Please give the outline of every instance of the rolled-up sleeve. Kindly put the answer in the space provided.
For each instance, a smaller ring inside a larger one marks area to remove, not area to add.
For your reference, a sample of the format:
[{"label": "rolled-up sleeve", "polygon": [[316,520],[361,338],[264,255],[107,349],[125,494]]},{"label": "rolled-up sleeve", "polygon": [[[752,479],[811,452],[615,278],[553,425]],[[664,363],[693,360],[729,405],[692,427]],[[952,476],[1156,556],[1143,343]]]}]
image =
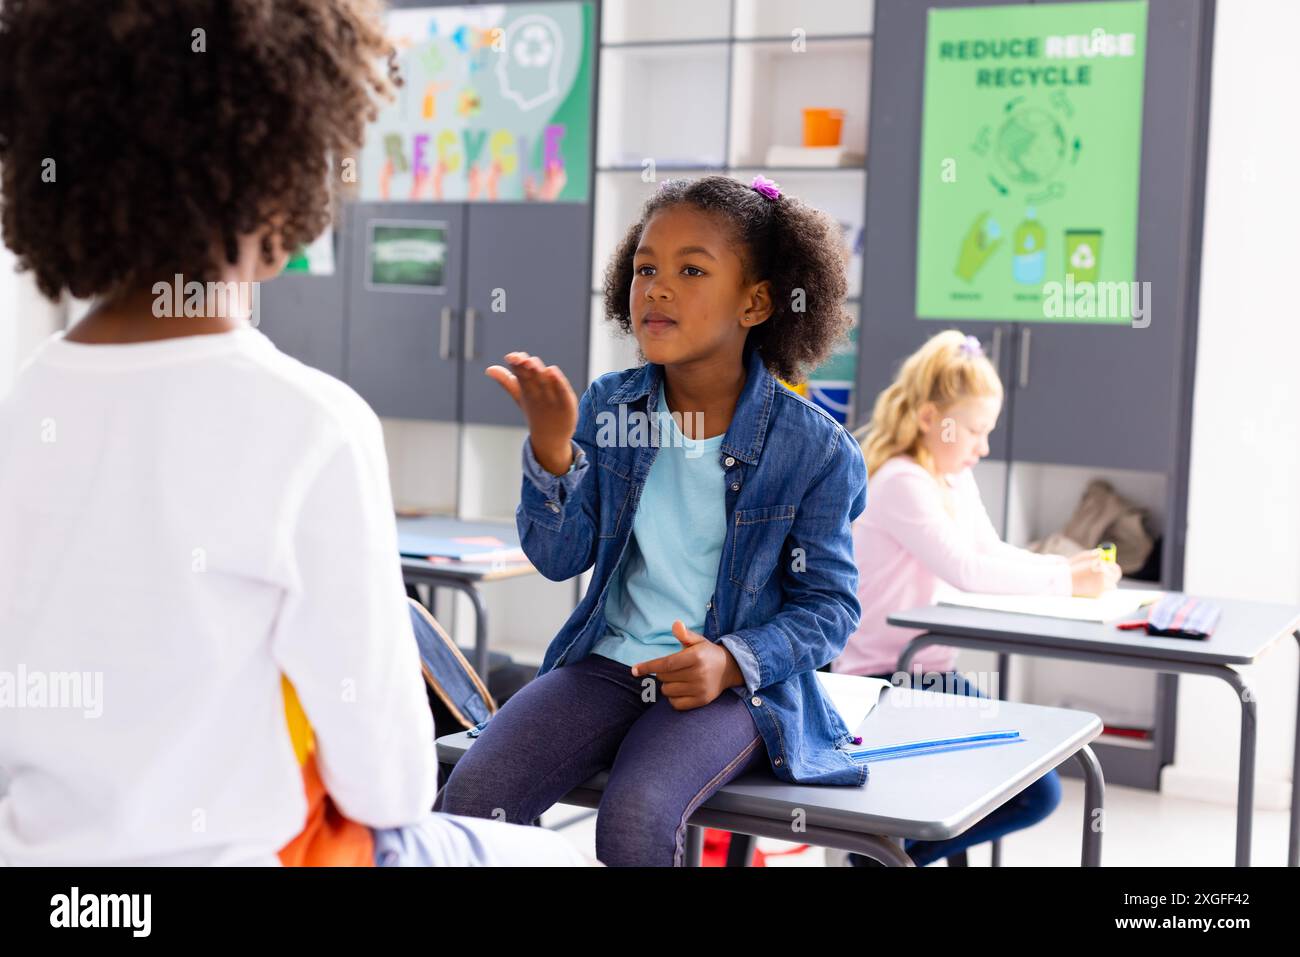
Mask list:
[{"label": "rolled-up sleeve", "polygon": [[516,522],[522,548],[531,562],[544,577],[554,581],[568,580],[589,568],[594,562],[599,516],[599,488],[593,465],[596,454],[596,430],[592,389],[588,389],[580,399],[578,424],[572,441],[573,462],[568,472],[558,476],[544,469],[537,460],[531,444],[531,437],[525,439],[522,452],[522,473],[520,503],[516,511]]},{"label": "rolled-up sleeve", "polygon": [[759,682],[760,671],[758,663],[753,653],[747,645],[733,635],[727,635],[718,640],[728,649],[742,674],[744,685],[735,687],[736,693],[742,696],[755,693],[761,686]]}]

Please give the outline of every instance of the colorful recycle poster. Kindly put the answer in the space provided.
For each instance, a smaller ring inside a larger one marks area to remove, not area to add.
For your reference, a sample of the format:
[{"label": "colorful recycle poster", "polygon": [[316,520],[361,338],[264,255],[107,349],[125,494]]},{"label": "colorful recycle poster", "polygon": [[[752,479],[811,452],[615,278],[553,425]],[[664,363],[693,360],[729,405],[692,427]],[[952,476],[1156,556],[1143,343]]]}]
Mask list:
[{"label": "colorful recycle poster", "polygon": [[[1134,286],[1141,149],[1147,3],[1139,2],[1059,3],[929,10],[927,31],[917,248],[916,313],[919,318],[1129,323],[1130,317],[1104,307]],[[1094,292],[1091,312],[1074,309],[1075,293]]]},{"label": "colorful recycle poster", "polygon": [[588,201],[591,128],[593,17],[591,3],[566,2],[396,9],[387,13],[387,30],[396,47],[404,85],[367,131],[360,166],[360,199],[368,201]]}]

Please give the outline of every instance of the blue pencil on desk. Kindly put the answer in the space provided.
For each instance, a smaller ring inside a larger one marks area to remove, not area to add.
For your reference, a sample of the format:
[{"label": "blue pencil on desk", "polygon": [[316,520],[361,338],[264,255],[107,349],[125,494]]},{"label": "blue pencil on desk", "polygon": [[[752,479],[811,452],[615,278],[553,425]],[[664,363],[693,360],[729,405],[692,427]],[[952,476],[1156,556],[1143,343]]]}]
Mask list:
[{"label": "blue pencil on desk", "polygon": [[865,748],[853,749],[848,752],[852,758],[868,760],[923,753],[977,744],[1009,743],[1020,739],[1020,732],[1016,730],[1000,730],[948,738],[924,740],[874,748]]}]

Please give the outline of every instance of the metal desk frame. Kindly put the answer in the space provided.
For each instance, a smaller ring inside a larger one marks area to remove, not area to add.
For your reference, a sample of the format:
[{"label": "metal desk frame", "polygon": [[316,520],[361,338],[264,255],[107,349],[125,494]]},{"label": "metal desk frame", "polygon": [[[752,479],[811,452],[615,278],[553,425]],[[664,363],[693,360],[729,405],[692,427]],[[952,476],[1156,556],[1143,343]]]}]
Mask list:
[{"label": "metal desk frame", "polygon": [[[911,674],[911,661],[922,648],[939,645],[995,652],[1001,655],[1015,654],[1113,665],[1169,673],[1200,675],[1219,679],[1234,689],[1241,704],[1241,717],[1236,836],[1236,866],[1250,866],[1256,750],[1257,724],[1255,696],[1238,671],[1229,665],[1218,665],[1180,661],[1154,656],[1123,655],[1061,648],[1004,639],[979,638],[929,632],[913,639],[900,657],[897,670]],[[1300,861],[1300,776],[1296,773],[1300,768],[1300,703],[1298,703],[1293,761],[1288,858],[1288,866],[1295,867]],[[1300,630],[1292,634],[1300,642]]]}]

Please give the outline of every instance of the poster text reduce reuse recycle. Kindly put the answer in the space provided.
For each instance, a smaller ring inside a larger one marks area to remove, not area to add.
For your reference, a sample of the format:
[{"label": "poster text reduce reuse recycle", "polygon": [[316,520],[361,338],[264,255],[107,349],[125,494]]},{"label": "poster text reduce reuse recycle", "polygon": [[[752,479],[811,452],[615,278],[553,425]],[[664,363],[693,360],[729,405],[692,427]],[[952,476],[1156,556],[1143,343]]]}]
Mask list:
[{"label": "poster text reduce reuse recycle", "polygon": [[1130,317],[1100,310],[1063,319],[1049,304],[1090,284],[1130,284],[1134,280],[1141,147],[1147,4],[1140,2],[1075,3],[929,10],[927,29],[915,312],[919,318],[1128,323]]}]

